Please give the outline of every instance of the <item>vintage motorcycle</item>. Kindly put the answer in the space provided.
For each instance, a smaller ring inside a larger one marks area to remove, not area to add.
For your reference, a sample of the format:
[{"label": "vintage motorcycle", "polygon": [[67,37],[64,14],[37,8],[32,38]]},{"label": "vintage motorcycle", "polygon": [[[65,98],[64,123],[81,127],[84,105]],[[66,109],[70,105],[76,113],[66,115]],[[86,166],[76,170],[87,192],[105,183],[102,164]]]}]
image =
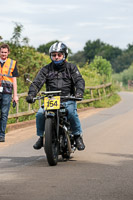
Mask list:
[{"label": "vintage motorcycle", "polygon": [[76,145],[74,140],[74,136],[72,135],[71,130],[70,123],[67,118],[67,111],[65,107],[61,101],[62,97],[64,99],[77,101],[78,100],[83,100],[80,98],[76,98],[73,96],[60,96],[61,92],[62,91],[47,91],[40,93],[44,96],[38,96],[33,99],[35,100],[44,99],[44,104],[43,106],[45,110],[45,129],[44,144],[44,148],[49,165],[52,166],[57,165],[58,160],[58,156],[61,155],[63,159],[68,159],[70,158],[70,154],[75,152],[74,151],[76,150]]},{"label": "vintage motorcycle", "polygon": [[44,108],[45,112],[44,111],[45,117],[45,132],[43,141],[44,151],[45,151],[48,163],[51,167],[57,165],[58,161],[58,156],[61,155],[63,159],[69,159],[72,152],[73,154],[76,149],[76,145],[74,140],[74,136],[72,134],[70,124],[67,117],[67,110],[61,100],[62,98],[68,100],[80,101],[83,99],[81,98],[77,98],[73,96],[61,96],[61,91],[46,91],[41,93],[41,95],[34,98],[34,101],[42,99],[44,100],[44,103],[42,107]]}]

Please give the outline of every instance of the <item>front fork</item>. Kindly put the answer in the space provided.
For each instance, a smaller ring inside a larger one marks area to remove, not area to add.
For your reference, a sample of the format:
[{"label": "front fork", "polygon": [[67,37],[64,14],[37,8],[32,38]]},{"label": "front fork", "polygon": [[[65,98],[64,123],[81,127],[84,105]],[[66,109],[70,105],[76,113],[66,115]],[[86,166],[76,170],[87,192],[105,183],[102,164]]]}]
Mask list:
[{"label": "front fork", "polygon": [[57,109],[55,112],[51,111],[47,111],[46,109],[45,114],[45,120],[50,117],[50,118],[54,118],[56,126],[55,124],[55,126],[57,137],[58,143],[59,141],[59,112]]}]

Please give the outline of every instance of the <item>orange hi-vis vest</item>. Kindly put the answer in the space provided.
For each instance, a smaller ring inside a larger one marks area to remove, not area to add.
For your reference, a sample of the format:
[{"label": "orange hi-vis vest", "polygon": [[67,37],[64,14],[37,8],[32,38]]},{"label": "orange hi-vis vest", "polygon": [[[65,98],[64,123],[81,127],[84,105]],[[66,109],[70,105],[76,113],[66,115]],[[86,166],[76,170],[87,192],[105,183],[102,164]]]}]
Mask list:
[{"label": "orange hi-vis vest", "polygon": [[0,88],[2,85],[3,89],[3,93],[7,93],[10,94],[12,93],[13,85],[13,78],[12,74],[14,70],[16,63],[16,61],[9,58],[8,57],[6,61],[3,66],[2,68],[0,64]]}]

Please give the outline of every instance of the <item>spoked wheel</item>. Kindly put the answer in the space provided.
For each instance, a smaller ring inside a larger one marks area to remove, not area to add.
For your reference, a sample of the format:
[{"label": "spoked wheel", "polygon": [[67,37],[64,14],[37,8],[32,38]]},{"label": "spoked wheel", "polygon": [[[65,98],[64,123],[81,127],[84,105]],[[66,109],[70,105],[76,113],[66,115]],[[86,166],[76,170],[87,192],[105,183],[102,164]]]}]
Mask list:
[{"label": "spoked wheel", "polygon": [[47,118],[45,122],[45,150],[47,158],[47,160],[50,166],[52,166],[57,165],[58,159],[58,140],[56,136],[55,126],[54,119],[55,118]]}]

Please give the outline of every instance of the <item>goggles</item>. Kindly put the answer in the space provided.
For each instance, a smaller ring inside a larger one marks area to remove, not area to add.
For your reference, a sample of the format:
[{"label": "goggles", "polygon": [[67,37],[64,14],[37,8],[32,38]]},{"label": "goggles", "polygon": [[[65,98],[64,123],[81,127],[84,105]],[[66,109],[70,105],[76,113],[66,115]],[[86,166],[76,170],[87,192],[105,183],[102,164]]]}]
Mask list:
[{"label": "goggles", "polygon": [[63,54],[61,53],[51,53],[51,57],[54,57],[59,56],[57,57],[62,57]]}]

